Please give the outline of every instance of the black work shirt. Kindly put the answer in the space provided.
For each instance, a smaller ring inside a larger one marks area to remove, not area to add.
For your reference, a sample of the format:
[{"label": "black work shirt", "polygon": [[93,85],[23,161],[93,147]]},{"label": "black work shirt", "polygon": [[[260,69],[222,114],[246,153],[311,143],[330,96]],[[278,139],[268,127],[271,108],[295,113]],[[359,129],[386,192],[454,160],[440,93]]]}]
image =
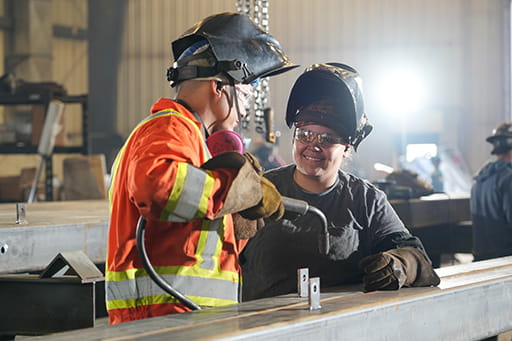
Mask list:
[{"label": "black work shirt", "polygon": [[361,282],[362,274],[358,267],[358,262],[364,257],[374,253],[404,246],[414,246],[424,251],[419,239],[411,235],[393,209],[383,192],[367,181],[339,170],[336,184],[323,193],[310,193],[303,190],[293,182],[294,164],[266,172],[265,176],[274,184],[283,196],[303,200],[322,211],[327,216],[330,245],[329,255],[320,254],[318,247],[318,236],[321,226],[321,220],[313,213],[298,217],[285,214],[285,218],[277,222],[269,222],[249,241],[240,258],[243,271],[243,301],[295,292],[297,289],[297,269],[307,267],[311,277],[320,277],[322,287]]},{"label": "black work shirt", "polygon": [[481,260],[512,255],[512,162],[501,160],[485,164],[475,177],[475,181],[472,187],[470,200],[472,217],[473,231],[473,252],[476,260]]}]

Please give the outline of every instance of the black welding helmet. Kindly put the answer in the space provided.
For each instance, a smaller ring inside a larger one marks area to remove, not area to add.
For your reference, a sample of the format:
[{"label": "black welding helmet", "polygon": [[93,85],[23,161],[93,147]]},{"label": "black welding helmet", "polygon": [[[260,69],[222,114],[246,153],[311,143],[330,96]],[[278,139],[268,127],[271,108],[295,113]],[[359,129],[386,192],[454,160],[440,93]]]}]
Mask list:
[{"label": "black welding helmet", "polygon": [[[293,64],[285,54],[277,40],[258,26],[246,15],[227,12],[210,16],[197,23],[189,29],[179,38],[172,43],[172,49],[175,61],[174,65],[167,72],[167,77],[173,87],[182,80],[210,77],[217,74],[226,74],[231,83],[250,83],[262,77],[271,76],[291,69],[297,66]],[[194,53],[187,55],[187,49],[198,44],[203,46],[207,43],[204,53]],[[191,65],[193,60],[200,58],[209,60],[209,65]]]},{"label": "black welding helmet", "polygon": [[493,145],[493,149],[490,154],[502,154],[508,152],[508,150],[512,149],[512,121],[507,121],[509,122],[504,122],[499,125],[493,130],[492,135],[485,140]]},{"label": "black welding helmet", "polygon": [[364,104],[362,90],[362,81],[357,71],[348,65],[337,63],[328,63],[324,64],[314,64],[308,67],[302,75],[296,80],[289,97],[286,113],[286,122],[290,129],[295,122],[312,122],[327,126],[337,132],[349,144],[356,150],[359,144],[371,131],[373,127],[368,121],[364,111]]}]

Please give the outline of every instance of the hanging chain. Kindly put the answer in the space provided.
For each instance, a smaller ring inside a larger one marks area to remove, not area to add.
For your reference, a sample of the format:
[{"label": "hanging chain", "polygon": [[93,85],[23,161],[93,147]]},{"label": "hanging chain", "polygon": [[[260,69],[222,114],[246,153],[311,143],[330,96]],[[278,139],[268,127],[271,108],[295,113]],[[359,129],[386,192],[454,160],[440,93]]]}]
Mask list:
[{"label": "hanging chain", "polygon": [[242,14],[250,16],[250,9],[251,7],[250,0],[237,0],[236,3],[237,12],[241,14]]},{"label": "hanging chain", "polygon": [[[254,22],[267,32],[269,31],[269,21],[268,0],[237,0],[236,3],[237,10],[239,13],[247,15],[252,18]],[[255,94],[252,106],[254,117],[255,131],[260,134],[265,134],[265,127],[264,110],[268,102],[269,86],[268,78],[262,78],[255,88]],[[249,111],[247,115],[242,121],[242,129],[248,130],[251,122],[251,114]],[[251,6],[252,8],[252,16],[251,13]]]}]

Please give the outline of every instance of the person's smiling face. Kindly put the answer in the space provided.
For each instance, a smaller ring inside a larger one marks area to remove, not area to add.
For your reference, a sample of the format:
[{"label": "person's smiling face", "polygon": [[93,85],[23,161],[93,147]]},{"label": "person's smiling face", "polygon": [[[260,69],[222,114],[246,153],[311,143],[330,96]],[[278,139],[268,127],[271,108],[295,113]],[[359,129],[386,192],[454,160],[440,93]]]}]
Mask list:
[{"label": "person's smiling face", "polygon": [[293,144],[293,157],[299,171],[302,176],[324,182],[334,182],[337,176],[337,172],[347,151],[346,145],[342,143],[328,143],[336,141],[339,142],[341,140],[335,131],[327,127],[313,123],[296,128]]}]

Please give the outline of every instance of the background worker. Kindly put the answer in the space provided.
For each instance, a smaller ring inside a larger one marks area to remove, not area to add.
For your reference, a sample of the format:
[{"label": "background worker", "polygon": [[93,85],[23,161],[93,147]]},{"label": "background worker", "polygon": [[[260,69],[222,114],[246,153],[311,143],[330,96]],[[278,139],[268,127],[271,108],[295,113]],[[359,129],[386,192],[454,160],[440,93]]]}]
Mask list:
[{"label": "background worker", "polygon": [[276,40],[257,26],[246,16],[233,13],[223,13],[204,18],[171,44],[176,63],[166,73],[171,85],[177,88],[176,100],[160,99],[151,107],[151,114],[134,129],[114,162],[109,198],[111,214],[106,267],[106,303],[111,324],[191,310],[159,288],[148,276],[138,257],[135,238],[136,226],[140,216],[146,219],[145,243],[148,256],[157,272],[177,290],[199,306],[220,306],[239,302],[241,275],[238,256],[245,242],[236,239],[231,213],[243,211],[242,217],[255,219],[263,217],[278,218],[284,213],[281,197],[272,184],[260,176],[258,166],[250,156],[234,152],[223,153],[211,158],[205,140],[214,132],[224,129],[233,130],[245,114],[245,107],[252,91],[251,83],[259,78],[283,72],[293,67]]},{"label": "background worker", "polygon": [[512,120],[500,124],[486,140],[494,146],[490,154],[496,155],[496,159],[487,163],[477,172],[472,187],[470,200],[473,230],[473,249],[474,259],[478,261],[493,258],[512,255]]},{"label": "background worker", "polygon": [[439,278],[434,271],[419,239],[411,235],[392,208],[384,193],[365,180],[356,177],[341,170],[342,162],[370,132],[372,128],[364,113],[361,80],[356,70],[346,65],[335,63],[311,65],[297,80],[292,88],[287,107],[286,120],[289,127],[293,127],[293,164],[266,172],[264,176],[274,183],[283,196],[303,200],[322,211],[327,217],[331,246],[328,255],[321,254],[317,246],[319,221],[315,215],[291,217],[287,212],[282,220],[268,223],[251,239],[241,256],[244,278],[243,299],[247,300],[295,292],[297,288],[297,269],[307,267],[311,277],[319,277],[323,287],[364,281],[365,290],[394,290],[404,286],[427,286],[439,284]]}]

